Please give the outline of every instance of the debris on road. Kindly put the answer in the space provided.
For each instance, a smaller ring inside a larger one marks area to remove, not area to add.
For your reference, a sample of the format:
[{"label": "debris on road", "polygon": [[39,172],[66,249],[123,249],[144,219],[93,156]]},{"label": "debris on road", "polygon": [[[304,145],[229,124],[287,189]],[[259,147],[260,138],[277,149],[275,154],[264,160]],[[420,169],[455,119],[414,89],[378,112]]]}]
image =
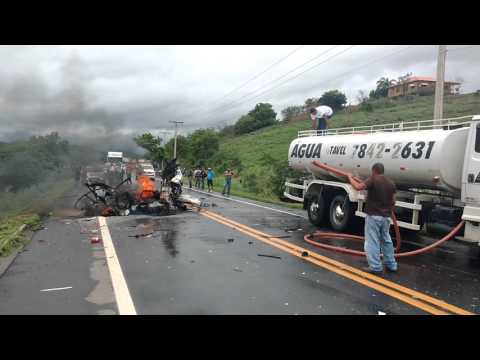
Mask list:
[{"label": "debris on road", "polygon": [[277,259],[282,259],[280,258],[282,257],[273,255],[261,254],[257,254],[257,256],[264,257],[274,258]]},{"label": "debris on road", "polygon": [[95,237],[91,237],[90,240],[92,244],[96,244],[101,242],[101,241],[100,237],[96,236]]},{"label": "debris on road", "polygon": [[251,244],[249,245],[253,244],[253,241],[249,241],[248,244]]},{"label": "debris on road", "polygon": [[233,238],[230,238],[226,241],[231,242],[235,241],[234,240]]},{"label": "debris on road", "polygon": [[235,266],[234,271],[241,272],[243,272],[243,270],[242,270],[237,267],[236,268]]},{"label": "debris on road", "polygon": [[306,251],[302,252],[301,256],[304,257],[308,257],[309,255],[310,254]]},{"label": "debris on road", "polygon": [[74,287],[69,286],[68,287],[56,288],[45,289],[39,290],[42,292],[57,291],[71,289]]},{"label": "debris on road", "polygon": [[381,311],[378,311],[378,315],[386,315],[386,313]]},{"label": "debris on road", "polygon": [[133,235],[132,235],[127,236],[133,238],[148,237],[152,237],[150,236],[154,233],[152,232],[150,233],[144,233]]}]

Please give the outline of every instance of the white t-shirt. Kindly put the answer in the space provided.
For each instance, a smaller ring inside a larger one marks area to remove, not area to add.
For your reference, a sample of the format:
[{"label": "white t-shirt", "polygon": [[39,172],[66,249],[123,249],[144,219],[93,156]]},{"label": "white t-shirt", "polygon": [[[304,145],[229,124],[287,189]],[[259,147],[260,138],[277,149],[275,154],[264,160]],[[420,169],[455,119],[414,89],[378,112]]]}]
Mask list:
[{"label": "white t-shirt", "polygon": [[317,114],[315,115],[311,114],[312,119],[319,118],[324,118],[325,116],[329,117],[333,115],[333,110],[328,106],[319,106],[315,109],[317,110]]}]

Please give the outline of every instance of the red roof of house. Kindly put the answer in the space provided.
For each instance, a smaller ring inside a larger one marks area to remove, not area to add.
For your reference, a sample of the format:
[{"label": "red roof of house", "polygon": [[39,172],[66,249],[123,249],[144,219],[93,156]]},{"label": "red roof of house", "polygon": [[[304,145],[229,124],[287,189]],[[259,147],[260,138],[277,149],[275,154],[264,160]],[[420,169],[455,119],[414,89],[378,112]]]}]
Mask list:
[{"label": "red roof of house", "polygon": [[[431,82],[435,82],[436,80],[435,78],[431,77],[411,76],[413,77],[408,78],[405,82],[401,83],[402,84],[406,84],[418,81]],[[449,81],[445,81],[445,83],[455,84],[459,84],[461,83]],[[396,83],[398,84],[391,85],[390,87],[394,87],[400,84]]]}]

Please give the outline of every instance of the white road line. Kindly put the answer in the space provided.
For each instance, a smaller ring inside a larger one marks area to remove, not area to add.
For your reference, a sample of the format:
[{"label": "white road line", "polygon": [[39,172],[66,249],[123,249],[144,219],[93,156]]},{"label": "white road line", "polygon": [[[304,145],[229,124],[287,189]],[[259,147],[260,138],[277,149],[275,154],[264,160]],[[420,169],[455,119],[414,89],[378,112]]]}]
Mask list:
[{"label": "white road line", "polygon": [[258,207],[269,210],[277,212],[282,213],[301,218],[308,219],[307,217],[293,213],[268,207],[248,202],[236,199],[224,197],[224,196],[215,195],[215,194],[202,191],[196,189],[192,189],[188,189],[191,190],[207,195],[215,197],[226,200],[234,201],[236,202],[245,204]]},{"label": "white road line", "polygon": [[72,287],[70,286],[68,287],[56,288],[44,289],[40,290],[41,292],[56,291],[61,290],[72,289]]},{"label": "white road line", "polygon": [[98,221],[104,245],[105,253],[114,291],[119,314],[122,315],[137,315],[136,310],[120,265],[108,227],[105,217],[98,217]]}]

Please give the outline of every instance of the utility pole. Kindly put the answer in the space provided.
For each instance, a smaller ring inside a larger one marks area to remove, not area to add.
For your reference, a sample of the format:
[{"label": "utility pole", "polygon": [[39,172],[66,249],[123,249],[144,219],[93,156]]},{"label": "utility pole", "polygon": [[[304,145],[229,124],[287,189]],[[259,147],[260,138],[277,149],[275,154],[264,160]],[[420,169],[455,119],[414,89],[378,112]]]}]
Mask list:
[{"label": "utility pole", "polygon": [[178,124],[182,124],[185,122],[175,121],[169,121],[170,123],[174,123],[175,125],[174,145],[174,154],[173,158],[176,159],[176,155],[177,141],[177,130]]},{"label": "utility pole", "polygon": [[434,117],[435,122],[433,123],[436,125],[440,125],[442,121],[440,121],[443,117],[443,109],[444,87],[445,68],[446,52],[446,45],[439,45],[438,52],[437,69],[437,73],[435,94]]}]

